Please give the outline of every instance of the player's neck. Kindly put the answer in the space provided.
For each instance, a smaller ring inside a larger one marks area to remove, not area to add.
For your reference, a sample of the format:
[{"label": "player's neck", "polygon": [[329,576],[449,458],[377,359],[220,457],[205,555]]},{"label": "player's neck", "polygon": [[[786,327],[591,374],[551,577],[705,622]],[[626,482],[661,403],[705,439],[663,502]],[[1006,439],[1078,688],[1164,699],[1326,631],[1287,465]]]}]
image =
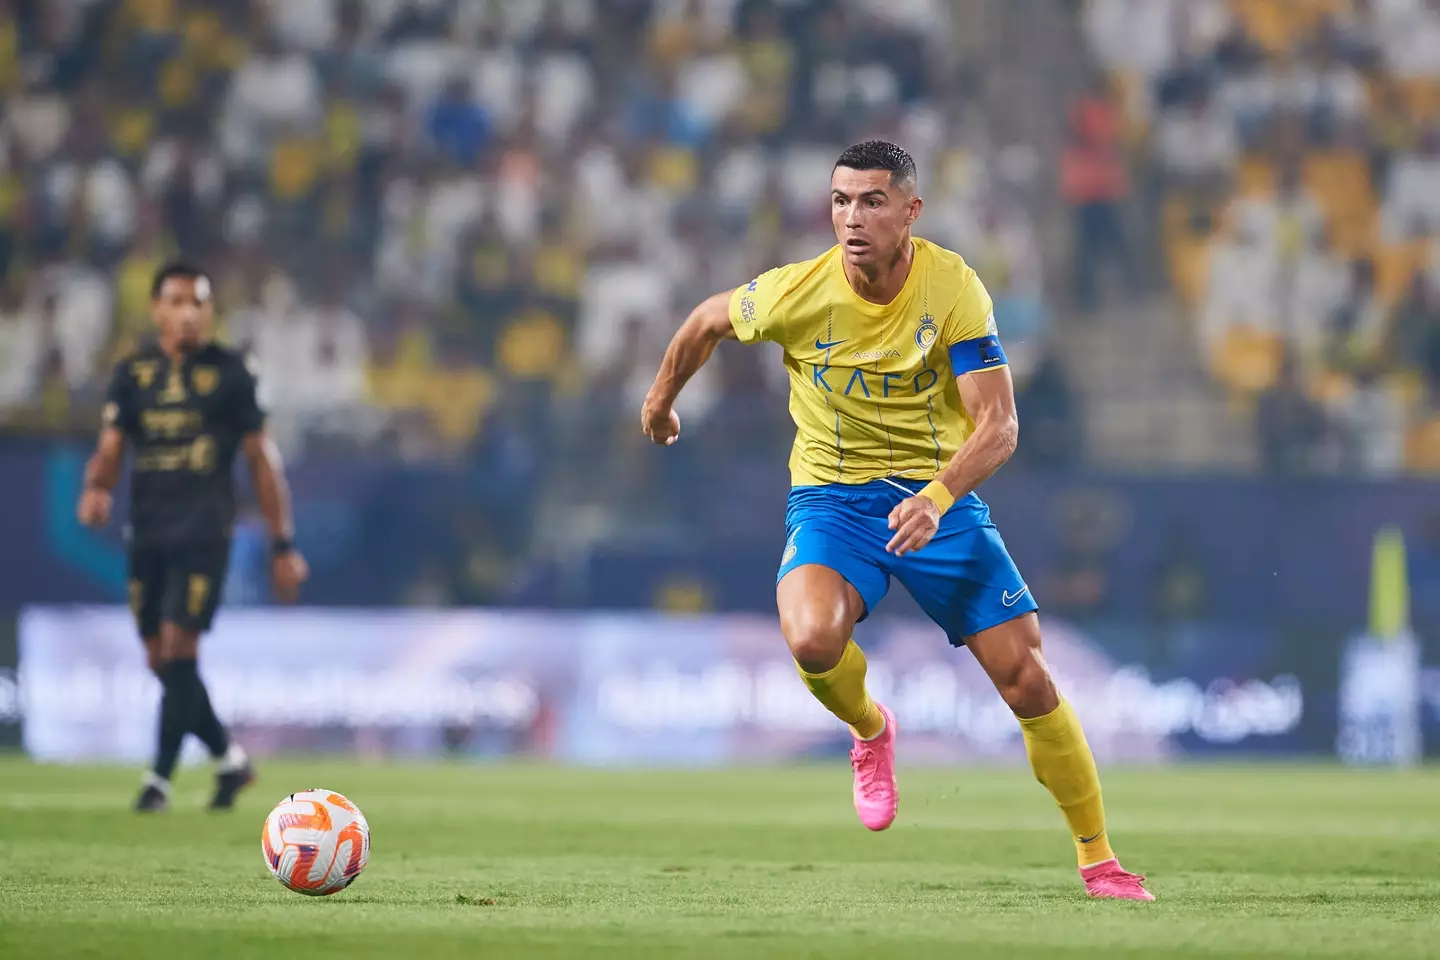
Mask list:
[{"label": "player's neck", "polygon": [[879,304],[889,304],[899,295],[907,280],[914,261],[914,246],[908,234],[892,258],[888,262],[877,264],[867,268],[842,261],[845,276],[854,292],[868,302]]},{"label": "player's neck", "polygon": [[179,341],[168,339],[162,335],[158,340],[161,351],[173,362],[177,363],[182,362],[195,352],[195,347],[184,345]]}]

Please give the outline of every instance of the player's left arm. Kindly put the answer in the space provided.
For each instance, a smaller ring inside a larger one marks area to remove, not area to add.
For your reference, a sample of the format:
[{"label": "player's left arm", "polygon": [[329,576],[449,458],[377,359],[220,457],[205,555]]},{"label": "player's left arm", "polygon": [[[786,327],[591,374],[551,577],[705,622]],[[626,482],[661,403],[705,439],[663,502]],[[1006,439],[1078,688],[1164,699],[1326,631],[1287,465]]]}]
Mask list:
[{"label": "player's left arm", "polygon": [[920,549],[934,536],[942,515],[954,502],[970,493],[993,475],[1016,451],[1019,432],[1012,376],[1008,366],[997,367],[961,374],[956,379],[962,401],[974,422],[974,430],[939,475],[916,496],[907,498],[892,511],[889,526],[895,533],[886,548],[898,556]]},{"label": "player's left arm", "polygon": [[979,279],[972,274],[946,324],[948,352],[961,400],[975,428],[943,470],[917,496],[906,498],[890,513],[889,526],[895,532],[886,549],[900,556],[921,549],[935,534],[941,518],[954,502],[972,492],[999,469],[1015,453],[1019,432],[1013,381],[994,320],[993,302]]},{"label": "player's left arm", "polygon": [[264,417],[257,400],[255,377],[246,369],[237,393],[236,417],[243,437],[242,447],[250,467],[253,484],[271,541],[272,561],[272,580],[276,596],[284,603],[297,600],[299,589],[309,574],[308,564],[294,545],[294,527],[290,492],[281,455],[273,440],[265,430]]}]

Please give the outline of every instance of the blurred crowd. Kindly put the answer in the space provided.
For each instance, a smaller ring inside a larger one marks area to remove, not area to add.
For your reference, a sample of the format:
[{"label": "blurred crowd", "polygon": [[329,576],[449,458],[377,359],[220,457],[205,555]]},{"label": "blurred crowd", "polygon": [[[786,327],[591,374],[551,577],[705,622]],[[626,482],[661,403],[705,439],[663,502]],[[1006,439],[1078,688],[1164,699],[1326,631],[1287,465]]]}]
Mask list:
[{"label": "blurred crowd", "polygon": [[1440,468],[1440,248],[1433,239],[1440,228],[1440,3],[1435,0],[1089,0],[1084,25],[1093,50],[1110,77],[1102,102],[1113,107],[1112,142],[1137,157],[1143,206],[1165,256],[1171,281],[1189,313],[1201,358],[1237,404],[1254,410],[1261,462],[1275,473],[1342,472],[1376,476]]},{"label": "blurred crowd", "polygon": [[[1440,467],[1440,91],[1440,0],[1090,0],[1077,6],[929,0],[0,0],[0,424],[91,430],[109,366],[148,332],[148,280],[159,262],[182,253],[214,271],[223,338],[253,351],[275,434],[291,457],[322,450],[457,460],[520,502],[567,480],[552,464],[587,462],[590,502],[643,506],[657,468],[677,488],[739,459],[784,457],[784,372],[769,349],[722,351],[684,394],[681,414],[700,449],[660,468],[641,452],[633,415],[670,333],[693,303],[777,263],[816,254],[831,242],[824,183],[840,149],[867,136],[894,138],[916,154],[927,204],[921,234],[961,250],[989,285],[1021,390],[1025,457],[1043,467],[1071,467],[1087,459],[1084,406],[1108,384],[1087,382],[1068,348],[1132,303],[1159,322],[1178,303],[1221,410],[1249,419],[1261,465],[1272,472],[1389,474]],[[1100,79],[1080,93],[1058,80],[1030,91],[1002,83],[1010,48],[973,38],[1007,11],[1028,29],[1061,30]],[[1014,147],[1014,111],[1068,107],[1067,132]]]},{"label": "blurred crowd", "polygon": [[[955,7],[943,0],[412,0],[0,0],[0,419],[44,426],[90,422],[109,365],[147,331],[148,277],[161,260],[180,253],[214,271],[224,338],[253,350],[273,428],[291,454],[336,446],[417,456],[466,455],[533,473],[560,411],[581,409],[592,428],[610,413],[628,429],[668,337],[692,304],[777,262],[817,254],[831,243],[826,188],[832,160],[850,141],[876,134],[903,141],[919,160],[927,198],[926,235],[969,252],[997,297],[1022,370],[1036,361],[1046,319],[1035,225],[1003,178],[993,175],[986,120],[969,99],[950,42]],[[686,391],[686,424],[784,407],[741,395],[784,392],[783,370],[760,351],[730,351]]]}]

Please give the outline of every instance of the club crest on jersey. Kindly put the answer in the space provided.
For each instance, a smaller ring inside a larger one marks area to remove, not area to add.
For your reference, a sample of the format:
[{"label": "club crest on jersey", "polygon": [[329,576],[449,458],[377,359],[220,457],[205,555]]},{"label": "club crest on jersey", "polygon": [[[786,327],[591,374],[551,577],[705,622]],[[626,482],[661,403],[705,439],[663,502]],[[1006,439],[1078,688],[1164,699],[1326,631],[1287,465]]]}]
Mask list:
[{"label": "club crest on jersey", "polygon": [[797,525],[788,538],[786,546],[782,555],[781,564],[783,566],[793,560],[798,551],[797,537],[802,525]]},{"label": "club crest on jersey", "polygon": [[933,345],[938,335],[938,327],[935,323],[933,316],[927,313],[920,318],[920,324],[916,332],[915,341],[922,351],[928,350]]},{"label": "club crest on jersey", "polygon": [[142,390],[148,390],[155,377],[157,365],[154,361],[133,361],[130,368],[132,375]]},{"label": "club crest on jersey", "polygon": [[219,384],[219,372],[217,368],[210,366],[197,366],[192,370],[191,379],[194,390],[200,395],[204,396],[213,392]]}]

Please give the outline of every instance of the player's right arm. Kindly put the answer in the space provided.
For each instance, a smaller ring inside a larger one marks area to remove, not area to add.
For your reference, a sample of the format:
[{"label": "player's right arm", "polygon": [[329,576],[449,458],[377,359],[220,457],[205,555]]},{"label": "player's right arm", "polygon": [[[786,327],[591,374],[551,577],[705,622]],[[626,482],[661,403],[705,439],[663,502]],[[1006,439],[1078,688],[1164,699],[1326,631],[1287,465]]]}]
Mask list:
[{"label": "player's right arm", "polygon": [[678,437],[680,427],[678,415],[674,412],[673,405],[683,387],[705,363],[722,340],[738,338],[730,319],[730,305],[734,290],[713,295],[700,303],[692,312],[673,337],[661,362],[656,378],[645,399],[642,409],[642,431],[656,444],[669,445]]},{"label": "player's right arm", "polygon": [[124,460],[126,433],[136,416],[132,380],[127,363],[120,363],[112,376],[102,414],[102,428],[94,451],[86,464],[83,488],[77,508],[78,520],[86,526],[100,527],[109,523],[113,501],[113,490],[118,484]]},{"label": "player's right arm", "polygon": [[673,404],[683,386],[707,361],[720,341],[730,339],[748,343],[764,340],[781,341],[785,325],[785,312],[782,305],[798,277],[810,268],[810,264],[792,264],[768,270],[745,286],[713,295],[700,303],[673,337],[642,408],[642,430],[654,443],[668,445],[678,437],[680,426]]}]

